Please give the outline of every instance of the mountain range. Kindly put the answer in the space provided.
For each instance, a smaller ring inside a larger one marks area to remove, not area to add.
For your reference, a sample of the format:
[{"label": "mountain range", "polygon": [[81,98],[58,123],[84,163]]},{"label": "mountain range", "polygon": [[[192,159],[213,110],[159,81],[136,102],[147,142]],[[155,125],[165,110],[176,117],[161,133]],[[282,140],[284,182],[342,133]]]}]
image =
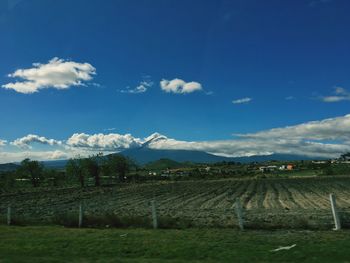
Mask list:
[{"label": "mountain range", "polygon": [[[279,161],[313,160],[314,158],[306,156],[287,154],[258,155],[246,157],[227,157],[219,156],[202,151],[186,150],[171,150],[155,149],[151,146],[166,140],[170,140],[168,138],[160,134],[156,133],[145,139],[147,140],[140,146],[135,148],[129,149],[119,152],[121,154],[131,159],[139,165],[142,165],[162,159],[169,159],[181,163],[185,162],[200,163],[212,163],[225,161],[230,162],[250,163],[253,162],[262,162],[274,160]],[[49,161],[43,161],[44,167],[57,169],[65,167],[67,160],[53,160]],[[14,170],[18,167],[18,163],[8,163],[6,164],[0,164],[0,171],[9,171]]]},{"label": "mountain range", "polygon": [[[269,161],[273,160],[280,161],[287,161],[310,160],[315,159],[306,156],[279,154],[243,157],[231,157],[233,158],[218,156],[204,152],[199,151],[181,150],[161,150],[145,148],[136,148],[123,151],[119,153],[131,159],[138,164],[142,165],[162,159],[169,159],[181,163],[185,162],[200,163],[212,163],[225,161],[228,162],[238,162],[242,163],[261,162]],[[68,160],[51,160],[49,161],[43,161],[43,163],[46,168],[59,169],[64,168]],[[0,164],[0,171],[11,171],[17,169],[19,163],[8,163],[4,164]]]},{"label": "mountain range", "polygon": [[156,149],[155,146],[159,146],[166,141],[169,145],[172,140],[167,138],[167,137],[156,132],[144,140],[146,141],[139,147],[125,150],[119,153],[133,160],[137,163],[141,165],[161,159],[169,159],[178,162],[210,163],[220,162],[224,161],[231,162],[239,162],[243,163],[258,162],[262,162],[272,160],[284,161],[301,160],[309,160],[314,159],[306,156],[283,154],[262,155],[258,155],[246,157],[229,157],[219,156],[202,151],[190,150],[172,150]]}]

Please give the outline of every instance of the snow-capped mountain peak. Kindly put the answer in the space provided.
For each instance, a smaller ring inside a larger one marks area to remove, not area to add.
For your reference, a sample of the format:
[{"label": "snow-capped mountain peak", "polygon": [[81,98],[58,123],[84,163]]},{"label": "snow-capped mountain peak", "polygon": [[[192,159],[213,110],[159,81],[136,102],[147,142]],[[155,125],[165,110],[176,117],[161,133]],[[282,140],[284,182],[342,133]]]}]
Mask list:
[{"label": "snow-capped mountain peak", "polygon": [[168,137],[165,136],[159,133],[153,133],[153,134],[145,138],[143,144],[142,142],[142,147],[146,147],[152,143],[158,142],[166,140],[168,140]]}]

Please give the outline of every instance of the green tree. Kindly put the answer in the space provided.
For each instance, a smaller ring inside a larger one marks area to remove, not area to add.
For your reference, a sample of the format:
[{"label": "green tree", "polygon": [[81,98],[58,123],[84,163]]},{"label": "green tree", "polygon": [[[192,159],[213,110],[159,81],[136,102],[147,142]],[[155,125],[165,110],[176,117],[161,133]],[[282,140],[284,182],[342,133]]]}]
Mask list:
[{"label": "green tree", "polygon": [[62,181],[64,178],[64,173],[59,171],[55,169],[45,169],[44,172],[45,176],[44,176],[47,181],[52,184],[52,186],[58,187],[57,186],[59,185],[59,181]]},{"label": "green tree", "polygon": [[31,160],[27,158],[22,161],[18,170],[18,174],[19,173],[21,177],[30,179],[31,182],[34,187],[38,187],[40,183],[40,182],[43,178],[43,166],[40,162],[32,160]]},{"label": "green tree", "polygon": [[73,158],[68,161],[66,165],[66,174],[70,177],[77,178],[82,188],[83,187],[85,186],[85,178],[83,161],[84,160],[79,157],[75,158]]},{"label": "green tree", "polygon": [[100,186],[100,167],[99,163],[100,155],[95,155],[97,156],[92,156],[83,160],[82,164],[83,164],[84,173],[94,178],[95,182],[95,186]]},{"label": "green tree", "polygon": [[113,180],[113,175],[110,169],[110,167],[108,163],[108,159],[105,159],[100,165],[100,169],[102,176],[107,177],[109,178],[109,182],[107,183],[112,184]]},{"label": "green tree", "polygon": [[350,152],[349,152],[342,154],[340,157],[340,159],[345,161],[349,159],[350,159]]},{"label": "green tree", "polygon": [[1,190],[2,189],[13,188],[15,185],[16,172],[14,171],[8,171],[0,173],[0,192]]},{"label": "green tree", "polygon": [[107,158],[106,163],[108,167],[109,172],[111,175],[119,178],[119,182],[124,182],[126,178],[126,175],[130,168],[130,163],[128,159],[121,155],[117,154],[112,154],[114,155],[109,155]]}]

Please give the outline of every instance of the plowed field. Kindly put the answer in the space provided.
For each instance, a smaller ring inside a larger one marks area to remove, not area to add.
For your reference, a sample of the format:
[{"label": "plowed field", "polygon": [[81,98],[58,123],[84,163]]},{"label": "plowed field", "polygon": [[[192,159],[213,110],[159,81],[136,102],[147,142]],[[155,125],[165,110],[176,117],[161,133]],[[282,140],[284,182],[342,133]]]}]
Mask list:
[{"label": "plowed field", "polygon": [[349,224],[350,200],[350,177],[325,178],[317,178],[263,179],[190,181],[118,185],[111,187],[76,189],[62,189],[5,194],[0,195],[0,212],[4,215],[8,205],[10,204],[15,214],[35,218],[40,221],[44,221],[57,213],[76,212],[79,202],[83,202],[86,215],[101,215],[108,213],[123,216],[134,216],[151,218],[150,201],[155,199],[159,218],[163,217],[191,221],[191,225],[198,226],[212,226],[233,227],[237,225],[235,212],[233,208],[234,202],[238,197],[244,209],[244,217],[246,225],[253,228],[276,227],[287,228],[309,227],[324,228],[332,227],[332,218],[329,199],[329,193],[336,194],[337,203],[344,225]]}]

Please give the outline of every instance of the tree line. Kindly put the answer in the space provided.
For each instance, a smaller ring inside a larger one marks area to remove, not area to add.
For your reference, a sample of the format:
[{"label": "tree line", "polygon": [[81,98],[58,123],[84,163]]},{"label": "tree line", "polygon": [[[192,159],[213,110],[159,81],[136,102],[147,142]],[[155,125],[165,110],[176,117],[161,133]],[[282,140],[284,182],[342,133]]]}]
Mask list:
[{"label": "tree line", "polygon": [[99,155],[91,156],[88,158],[77,158],[71,159],[67,162],[66,169],[66,175],[77,178],[82,188],[85,186],[85,177],[92,177],[94,180],[95,186],[101,186],[101,176],[113,178],[118,178],[118,182],[123,182],[127,179],[126,176],[130,169],[130,165],[135,165],[128,159],[121,155],[113,155],[105,156]]},{"label": "tree line", "polygon": [[[68,160],[64,171],[60,171],[56,169],[46,169],[42,163],[36,160],[24,159],[20,164],[18,168],[14,173],[19,178],[30,181],[33,187],[39,187],[44,180],[52,180],[54,185],[60,180],[65,177],[66,178],[78,182],[81,187],[85,187],[88,178],[92,178],[95,186],[101,186],[101,177],[108,177],[111,182],[125,182],[127,179],[127,175],[131,168],[136,168],[136,165],[129,159],[121,155],[115,154],[106,156],[102,156],[100,153],[96,155],[93,155],[87,158],[77,157]],[[9,175],[13,178],[12,174]]]}]

